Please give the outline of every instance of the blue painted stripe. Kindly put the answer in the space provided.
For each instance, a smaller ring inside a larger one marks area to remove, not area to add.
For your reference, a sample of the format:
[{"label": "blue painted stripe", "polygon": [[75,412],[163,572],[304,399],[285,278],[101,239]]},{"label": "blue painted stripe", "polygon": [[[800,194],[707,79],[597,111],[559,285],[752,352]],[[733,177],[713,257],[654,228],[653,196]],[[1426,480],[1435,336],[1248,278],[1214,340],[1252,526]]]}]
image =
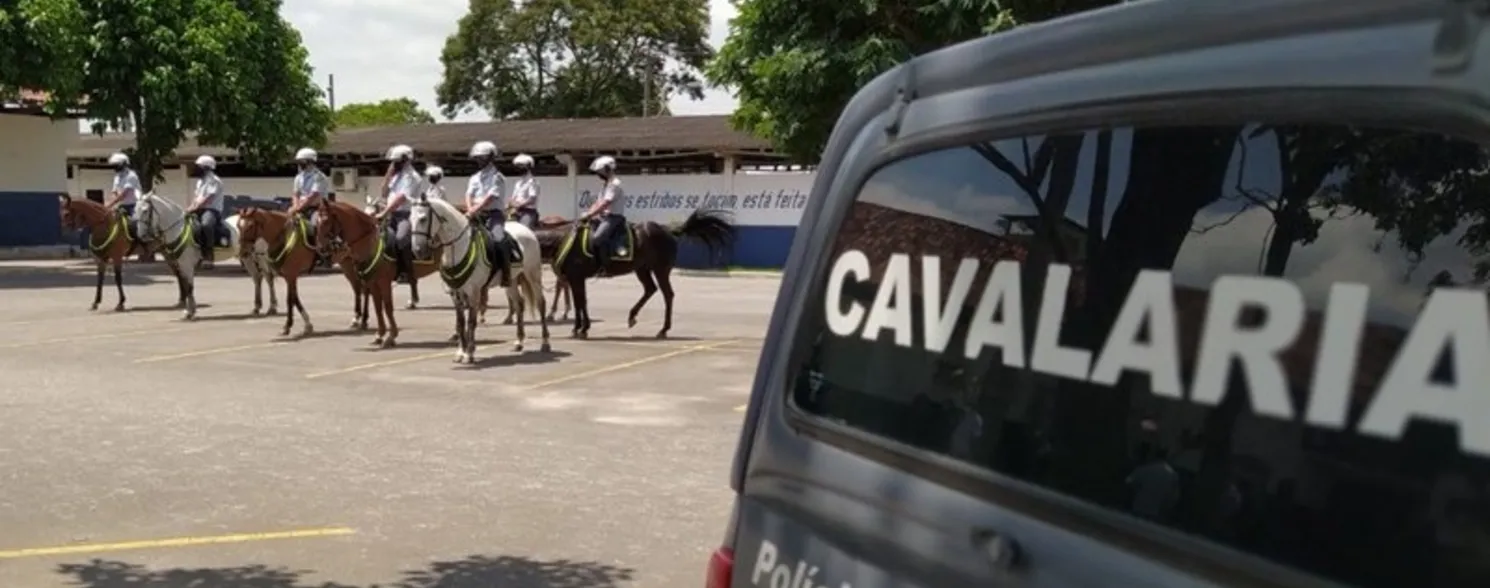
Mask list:
[{"label": "blue painted stripe", "polygon": [[710,269],[728,266],[775,269],[783,268],[797,228],[790,226],[737,226],[734,247],[710,260],[706,247],[692,239],[683,241],[679,250],[678,267],[690,269]]},{"label": "blue painted stripe", "polygon": [[60,224],[60,210],[57,192],[24,192],[0,191],[0,247],[21,247],[58,245],[65,242]]}]

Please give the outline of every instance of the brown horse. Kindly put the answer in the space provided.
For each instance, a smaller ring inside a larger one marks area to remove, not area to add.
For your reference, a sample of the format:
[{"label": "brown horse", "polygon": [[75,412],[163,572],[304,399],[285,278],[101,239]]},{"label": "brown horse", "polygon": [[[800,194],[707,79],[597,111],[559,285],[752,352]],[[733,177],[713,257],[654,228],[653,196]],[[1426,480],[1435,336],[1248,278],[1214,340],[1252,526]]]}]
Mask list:
[{"label": "brown horse", "polygon": [[61,224],[64,228],[70,230],[85,228],[90,231],[89,250],[96,263],[96,279],[95,298],[89,310],[97,310],[101,302],[106,268],[112,264],[115,285],[118,292],[118,301],[114,309],[117,313],[125,309],[126,298],[122,283],[122,267],[124,259],[135,246],[129,219],[106,208],[102,204],[85,199],[73,199],[69,194],[59,194]]},{"label": "brown horse", "polygon": [[[552,265],[572,289],[575,305],[575,319],[571,335],[577,338],[587,338],[591,322],[589,314],[585,279],[596,276],[604,268],[610,276],[633,272],[642,285],[644,292],[628,314],[628,328],[635,327],[637,314],[660,288],[665,302],[665,322],[655,337],[665,339],[672,325],[674,294],[670,280],[670,274],[676,263],[680,239],[696,239],[702,242],[712,254],[729,247],[735,239],[734,227],[726,212],[717,210],[696,209],[682,223],[672,227],[665,227],[655,222],[629,223],[624,234],[615,236],[628,244],[626,255],[613,255],[606,266],[602,268],[589,248],[589,235],[593,230],[588,223],[577,225],[569,230]],[[594,247],[612,247],[608,242]]]},{"label": "brown horse", "polygon": [[[373,345],[382,348],[395,346],[399,330],[394,313],[393,295],[397,269],[392,248],[382,228],[375,218],[354,205],[340,202],[329,202],[322,205],[317,213],[321,230],[323,248],[335,249],[330,256],[346,271],[350,271],[355,297],[371,297],[371,306],[376,312],[378,330]],[[415,264],[416,280],[432,272],[427,264]]]},{"label": "brown horse", "polygon": [[286,283],[287,304],[286,321],[280,336],[289,336],[294,324],[294,318],[297,310],[304,322],[300,336],[311,335],[315,331],[311,320],[298,294],[298,278],[311,272],[316,261],[317,253],[309,242],[308,223],[297,217],[292,224],[289,213],[280,211],[256,208],[247,208],[239,213],[238,221],[240,257],[253,254],[253,244],[262,239],[267,243],[270,264]]}]

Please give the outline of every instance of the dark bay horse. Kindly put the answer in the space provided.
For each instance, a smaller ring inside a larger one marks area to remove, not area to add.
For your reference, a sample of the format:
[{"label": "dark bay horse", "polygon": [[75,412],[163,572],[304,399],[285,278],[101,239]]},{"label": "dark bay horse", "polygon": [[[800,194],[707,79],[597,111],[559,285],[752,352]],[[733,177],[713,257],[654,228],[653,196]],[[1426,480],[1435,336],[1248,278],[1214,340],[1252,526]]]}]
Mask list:
[{"label": "dark bay horse", "polygon": [[[366,313],[368,305],[364,302],[364,296],[369,297],[377,319],[378,330],[373,345],[381,348],[394,347],[399,331],[393,308],[393,285],[397,272],[392,246],[376,219],[356,206],[341,202],[326,202],[317,211],[321,236],[319,243],[323,249],[335,249],[330,255],[352,282],[354,297],[360,307],[359,313]],[[357,317],[362,321],[368,320],[366,314]],[[416,266],[416,280],[418,276],[420,266]]]},{"label": "dark bay horse", "polygon": [[126,298],[123,287],[122,272],[123,260],[136,245],[131,234],[130,219],[106,208],[103,204],[84,199],[73,199],[69,194],[59,194],[59,209],[62,226],[69,230],[84,228],[90,230],[89,251],[96,263],[96,279],[95,298],[89,310],[97,310],[101,302],[106,268],[112,266],[115,285],[118,293],[118,299],[114,311],[124,311]]},{"label": "dark bay horse", "polygon": [[[736,232],[727,213],[719,210],[696,209],[681,223],[669,228],[655,222],[628,223],[626,234],[616,237],[630,240],[628,255],[611,257],[605,269],[610,276],[635,273],[643,288],[643,294],[628,314],[628,328],[635,327],[637,314],[660,288],[665,304],[665,320],[656,337],[665,339],[672,325],[674,294],[669,275],[676,264],[680,239],[697,239],[708,248],[711,255],[732,245]],[[557,272],[573,291],[575,307],[575,320],[571,335],[578,338],[587,338],[591,322],[588,309],[586,279],[595,276],[602,268],[590,251],[586,250],[587,236],[593,229],[587,223],[570,228],[553,263]],[[603,248],[610,244],[596,244]]]}]

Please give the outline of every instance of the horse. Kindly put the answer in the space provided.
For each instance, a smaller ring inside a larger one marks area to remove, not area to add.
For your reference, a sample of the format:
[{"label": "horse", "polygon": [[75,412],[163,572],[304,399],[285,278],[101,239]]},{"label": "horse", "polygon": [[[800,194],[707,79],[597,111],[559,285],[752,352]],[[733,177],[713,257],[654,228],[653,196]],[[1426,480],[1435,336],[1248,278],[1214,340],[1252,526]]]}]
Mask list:
[{"label": "horse", "polygon": [[[267,280],[270,300],[267,316],[277,315],[278,300],[275,291],[276,273],[269,259],[267,242],[261,238],[254,241],[251,247],[241,246],[241,236],[239,232],[240,214],[234,214],[227,217],[224,222],[229,238],[229,242],[240,264],[252,280],[254,285],[254,306],[251,315],[256,316],[263,314],[262,295],[263,285]],[[251,251],[246,256],[243,251]]]},{"label": "horse", "polygon": [[[572,222],[559,216],[548,216],[540,219],[535,234],[539,243],[543,263],[549,265],[556,278],[554,290],[556,296],[547,312],[547,319],[554,322],[560,300],[564,301],[565,311],[561,317],[567,319],[572,309],[572,296],[570,287],[567,281],[552,264],[567,235],[563,230],[568,228]],[[507,315],[502,324],[512,324],[514,309],[509,306]],[[543,312],[543,308],[536,308],[534,312]]]},{"label": "horse", "polygon": [[66,193],[59,195],[59,210],[62,226],[69,231],[85,227],[90,233],[88,243],[90,252],[96,263],[96,280],[95,297],[90,309],[96,311],[101,303],[106,269],[111,264],[118,297],[114,312],[125,311],[126,298],[122,281],[122,267],[124,259],[135,247],[136,243],[129,218],[106,208],[102,204],[85,199],[74,199]]},{"label": "horse", "polygon": [[585,280],[604,269],[611,275],[634,273],[643,286],[643,294],[628,314],[628,328],[635,327],[637,314],[660,288],[666,305],[664,324],[655,337],[665,339],[672,325],[674,293],[670,281],[670,274],[676,262],[680,239],[698,239],[709,249],[711,255],[730,246],[736,237],[733,225],[725,211],[696,208],[682,223],[672,227],[665,227],[655,222],[628,223],[624,231],[618,231],[611,243],[598,243],[596,247],[615,247],[617,243],[624,244],[624,248],[615,248],[607,266],[602,269],[593,254],[588,238],[593,230],[589,223],[578,224],[569,230],[553,264],[573,290],[576,313],[571,336],[582,339],[587,338],[591,322],[589,314]]},{"label": "horse", "polygon": [[[205,227],[199,226],[195,217],[189,216],[182,207],[166,198],[148,192],[139,197],[135,213],[140,241],[162,255],[177,281],[179,298],[178,305],[185,305],[183,320],[192,320],[196,318],[197,306],[194,293],[194,274],[203,259],[202,243]],[[209,250],[215,252],[217,243],[208,244]]]},{"label": "horse", "polygon": [[314,332],[314,327],[298,293],[298,277],[309,273],[316,262],[317,253],[307,241],[312,237],[307,221],[297,216],[292,220],[287,212],[255,208],[248,208],[238,215],[236,227],[239,236],[238,245],[240,258],[254,254],[255,244],[262,240],[267,244],[268,261],[271,268],[286,281],[287,304],[286,321],[280,336],[289,336],[294,324],[294,318],[297,310],[304,323],[300,336],[308,336]]},{"label": "horse", "polygon": [[[455,205],[440,199],[432,199],[421,196],[413,204],[411,218],[413,249],[416,254],[422,257],[437,249],[443,249],[440,261],[440,275],[450,291],[456,314],[456,332],[459,348],[455,358],[456,363],[473,363],[476,346],[475,332],[478,310],[496,274],[493,257],[499,250],[490,246],[488,232],[467,218]],[[514,268],[506,291],[510,307],[516,308],[517,339],[512,350],[522,352],[525,342],[525,322],[523,318],[523,307],[525,300],[533,302],[539,310],[545,306],[541,281],[541,256],[537,240],[531,230],[517,222],[507,222],[503,229],[517,246],[521,257],[520,266]],[[541,351],[547,352],[551,350],[548,322],[540,311]]]},{"label": "horse", "polygon": [[[420,299],[418,284],[419,280],[433,273],[438,268],[434,260],[440,253],[435,250],[428,259],[421,259],[417,255],[414,260],[414,269],[415,277],[408,282],[410,297],[405,307],[409,310],[417,309]],[[367,204],[361,211],[371,216],[375,216],[387,202],[380,198]],[[364,310],[359,312],[362,330],[367,328],[367,316]],[[364,309],[367,297],[365,293],[361,297]],[[482,311],[484,324],[484,300]]]},{"label": "horse", "polygon": [[375,218],[351,204],[339,202],[327,202],[316,212],[320,220],[322,248],[335,248],[331,256],[353,280],[354,296],[371,298],[371,305],[376,311],[378,330],[373,345],[380,348],[395,347],[399,331],[393,309],[393,286],[397,270],[389,239]]}]

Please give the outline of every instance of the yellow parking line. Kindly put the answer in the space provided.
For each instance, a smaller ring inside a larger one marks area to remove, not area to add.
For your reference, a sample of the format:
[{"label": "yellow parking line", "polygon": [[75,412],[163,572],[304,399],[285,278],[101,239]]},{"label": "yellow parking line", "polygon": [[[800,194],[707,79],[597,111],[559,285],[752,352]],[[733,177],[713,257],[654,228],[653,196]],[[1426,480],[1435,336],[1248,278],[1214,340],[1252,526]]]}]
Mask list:
[{"label": "yellow parking line", "polygon": [[137,335],[150,335],[186,331],[190,327],[175,327],[173,328],[159,328],[107,333],[100,333],[35,341],[8,343],[0,345],[0,349],[9,349],[47,345],[119,338]]},{"label": "yellow parking line", "polygon": [[377,368],[393,366],[451,356],[456,347],[452,346],[449,350],[439,352],[366,363],[333,370],[314,373],[303,376],[307,379],[315,379]]},{"label": "yellow parking line", "polygon": [[106,543],[96,543],[0,551],[0,559],[14,559],[18,558],[80,554],[158,548],[166,548],[290,539],[341,536],[352,535],[356,530],[346,527],[331,527],[288,531],[188,537]]},{"label": "yellow parking line", "polygon": [[187,352],[165,355],[150,356],[134,360],[134,363],[151,363],[225,353],[283,346],[289,342],[277,341],[275,342],[261,343],[226,347],[205,349]]},{"label": "yellow parking line", "polygon": [[600,368],[575,373],[530,385],[529,389],[553,385],[638,366],[678,356],[707,350],[735,343],[737,339],[686,347],[672,351],[632,361]]}]

